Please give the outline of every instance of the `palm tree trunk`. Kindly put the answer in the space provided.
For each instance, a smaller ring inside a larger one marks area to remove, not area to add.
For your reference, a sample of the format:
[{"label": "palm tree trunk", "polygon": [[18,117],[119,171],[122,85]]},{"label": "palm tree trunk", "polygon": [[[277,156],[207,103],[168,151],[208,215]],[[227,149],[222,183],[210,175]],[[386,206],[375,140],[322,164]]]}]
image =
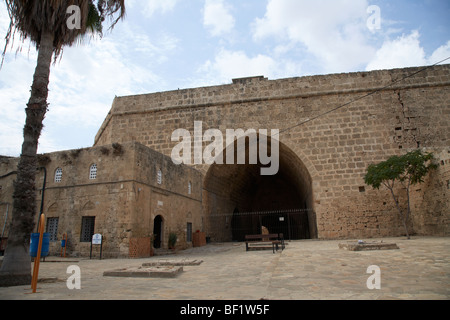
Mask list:
[{"label": "palm tree trunk", "polygon": [[37,165],[37,156],[38,141],[40,136],[47,107],[48,88],[53,49],[53,34],[49,32],[42,32],[38,55],[37,64],[34,75],[30,98],[26,110],[26,121],[23,132],[24,138],[17,173],[17,178],[14,184],[12,220],[8,237],[8,243],[0,273],[0,286],[9,286],[26,285],[31,283],[31,262],[29,254],[30,235],[33,231],[35,225],[36,203],[36,194],[35,181]]}]

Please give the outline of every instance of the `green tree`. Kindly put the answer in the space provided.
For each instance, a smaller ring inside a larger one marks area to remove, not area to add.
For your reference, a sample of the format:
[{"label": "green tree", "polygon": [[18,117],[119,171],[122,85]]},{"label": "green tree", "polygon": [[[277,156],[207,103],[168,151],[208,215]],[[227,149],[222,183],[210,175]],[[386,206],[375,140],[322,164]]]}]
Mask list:
[{"label": "green tree", "polygon": [[177,234],[172,232],[169,234],[168,245],[169,249],[174,249],[177,241]]},{"label": "green tree", "polygon": [[35,198],[36,194],[35,183],[38,141],[43,127],[43,121],[48,108],[47,97],[51,63],[53,57],[55,62],[61,54],[64,47],[77,44],[81,38],[90,34],[102,34],[102,26],[105,20],[109,20],[111,29],[125,14],[125,0],[5,0],[6,5],[10,19],[10,24],[6,37],[6,44],[3,53],[3,59],[9,43],[17,32],[23,42],[28,39],[35,45],[38,52],[37,62],[33,78],[30,97],[25,109],[26,117],[23,133],[24,138],[17,171],[17,177],[14,185],[12,219],[8,240],[8,244],[0,273],[0,286],[31,284],[31,266],[28,251],[30,236],[35,224]]},{"label": "green tree", "polygon": [[[432,153],[422,153],[421,150],[416,150],[401,156],[392,156],[389,159],[378,164],[373,164],[369,165],[367,172],[364,178],[366,184],[378,189],[383,185],[389,190],[395,203],[397,209],[408,239],[410,239],[407,225],[411,214],[410,199],[410,187],[415,184],[422,183],[430,170],[437,168],[437,165],[433,161],[434,157]],[[406,192],[406,212],[401,208],[399,198],[396,187],[396,182],[398,182]]]}]

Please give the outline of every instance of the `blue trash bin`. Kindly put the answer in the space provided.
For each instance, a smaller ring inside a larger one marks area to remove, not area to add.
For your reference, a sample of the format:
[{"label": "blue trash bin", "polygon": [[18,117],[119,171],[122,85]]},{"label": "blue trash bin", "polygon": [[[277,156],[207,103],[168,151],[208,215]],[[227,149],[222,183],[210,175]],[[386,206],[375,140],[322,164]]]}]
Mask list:
[{"label": "blue trash bin", "polygon": [[[30,256],[33,257],[37,257],[38,248],[39,242],[39,238],[40,234],[38,233],[33,233],[32,235],[31,233],[30,252]],[[43,236],[42,246],[41,253],[41,257],[47,257],[49,253],[50,235],[49,233],[44,233]]]}]

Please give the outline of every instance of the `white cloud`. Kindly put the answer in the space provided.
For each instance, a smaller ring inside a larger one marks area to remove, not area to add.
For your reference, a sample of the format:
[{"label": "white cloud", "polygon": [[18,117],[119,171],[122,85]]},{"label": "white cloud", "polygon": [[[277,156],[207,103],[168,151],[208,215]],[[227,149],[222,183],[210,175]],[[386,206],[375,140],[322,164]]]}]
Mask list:
[{"label": "white cloud", "polygon": [[[147,36],[129,28],[125,23],[122,28],[117,28],[112,38],[105,37],[100,41],[96,41],[90,44],[73,48],[67,48],[61,61],[54,68],[51,72],[49,102],[51,103],[46,121],[53,127],[63,128],[65,126],[77,127],[81,130],[92,128],[98,129],[109,110],[114,97],[148,92],[164,83],[163,79],[155,73],[154,68],[159,64],[167,60],[167,54],[176,48],[176,41],[163,35],[161,39],[151,42]],[[135,51],[130,55],[130,49]]]},{"label": "white cloud", "polygon": [[206,0],[203,12],[203,20],[204,26],[208,28],[213,36],[219,36],[231,32],[235,24],[235,20],[231,13],[231,7],[222,0]]},{"label": "white cloud", "polygon": [[425,51],[420,42],[420,34],[416,29],[408,35],[403,35],[393,40],[388,40],[384,42],[382,46],[377,52],[373,60],[369,62],[366,68],[368,71],[372,70],[398,68],[429,65],[434,64],[446,58],[450,57],[450,41],[437,49],[427,58]]},{"label": "white cloud", "polygon": [[235,52],[222,49],[213,62],[209,61],[204,65],[205,70],[218,76],[220,80],[230,82],[232,78],[246,77],[250,76],[267,75],[274,69],[276,63],[272,58],[260,54],[251,58],[247,56],[244,52],[240,51]]},{"label": "white cloud", "polygon": [[28,44],[25,49],[15,55],[15,51],[7,53],[5,59],[2,69],[0,69],[0,155],[8,155],[19,156],[23,139],[23,128],[25,121],[25,108],[30,96],[30,90],[36,58],[35,49],[30,49],[30,58],[27,57],[28,53]]},{"label": "white cloud", "polygon": [[[34,66],[34,61],[24,59],[23,57],[19,57],[14,61],[7,61],[0,72],[0,116],[0,155],[19,156],[23,140],[23,128],[25,121],[25,110],[30,94],[30,89]],[[52,137],[45,133],[45,125],[42,134],[39,140],[39,151],[46,150],[56,151],[62,147],[55,142]]]},{"label": "white cloud", "polygon": [[398,68],[413,66],[426,65],[425,50],[420,46],[419,31],[414,31],[409,35],[404,35],[394,40],[385,41],[380,49],[376,53],[374,58],[367,66],[367,70]]},{"label": "white cloud", "polygon": [[127,0],[126,3],[127,8],[134,8],[137,6],[142,6],[142,10],[139,11],[143,12],[147,17],[150,17],[157,12],[161,12],[163,14],[173,10],[178,1],[179,0],[144,0],[146,1],[138,0]]},{"label": "white cloud", "polygon": [[[385,18],[381,11],[382,24],[378,34],[371,33],[367,25],[368,19],[372,18],[368,10],[369,4],[367,0],[268,0],[265,17],[255,19],[253,23],[253,39],[258,42],[272,37],[278,41],[274,53],[286,55],[295,48],[302,48],[304,54],[302,58],[304,62],[306,57],[312,62],[315,72],[320,73],[346,72],[364,69],[370,70],[379,69],[398,68],[433,64],[450,56],[450,41],[433,52],[429,57],[420,43],[420,35],[418,30],[391,40],[390,37],[397,33],[400,29],[392,29],[393,25],[398,23]],[[380,42],[382,36],[385,40]]]},{"label": "white cloud", "polygon": [[281,41],[290,42],[303,45],[306,52],[315,56],[318,60],[318,65],[322,66],[323,71],[330,72],[355,69],[366,63],[374,53],[374,49],[367,43],[367,36],[370,32],[367,27],[367,14],[368,2],[364,0],[319,0],[315,1],[303,0],[269,0],[264,18],[256,18],[253,24],[253,37],[255,41],[260,41],[268,37],[277,38]]},{"label": "white cloud", "polygon": [[298,75],[300,71],[300,65],[292,61],[275,59],[267,55],[259,54],[249,57],[244,51],[233,51],[221,49],[215,57],[214,61],[208,60],[198,71],[200,78],[197,82],[197,85],[203,85],[223,83],[230,83],[232,79],[236,78],[256,76],[264,76],[273,79],[290,76]]},{"label": "white cloud", "polygon": [[[89,139],[89,143],[93,142],[95,134],[109,110],[115,96],[144,93],[159,89],[165,81],[155,73],[154,68],[168,60],[168,56],[177,46],[177,39],[166,34],[162,34],[151,40],[147,34],[124,21],[116,26],[112,34],[107,34],[102,40],[91,40],[76,46],[65,48],[61,60],[51,67],[48,102],[49,110],[44,121],[44,127],[39,143],[39,153],[73,148],[73,139],[64,136],[77,131],[82,132],[93,132],[92,138]],[[22,131],[25,119],[24,109],[30,95],[29,91],[36,62],[36,50],[25,43],[21,52],[15,58],[15,51],[8,51],[4,65],[0,72],[0,154],[19,155],[22,141]],[[87,147],[86,142],[79,141],[76,147]],[[0,22],[0,31],[7,22],[3,17]]]},{"label": "white cloud", "polygon": [[[434,51],[430,58],[429,59],[429,64],[434,64],[439,62],[450,57],[450,40],[444,45],[443,45]],[[448,60],[442,63],[444,63],[448,64],[450,61]]]}]

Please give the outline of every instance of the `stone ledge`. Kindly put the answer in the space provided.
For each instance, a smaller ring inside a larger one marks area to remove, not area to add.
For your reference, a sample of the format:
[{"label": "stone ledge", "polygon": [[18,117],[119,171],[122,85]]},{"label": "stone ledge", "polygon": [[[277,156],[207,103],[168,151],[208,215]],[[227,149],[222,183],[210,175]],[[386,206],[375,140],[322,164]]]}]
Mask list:
[{"label": "stone ledge", "polygon": [[102,276],[117,277],[124,277],[147,278],[173,278],[178,276],[183,271],[183,267],[179,266],[166,266],[162,267],[148,267],[126,268],[113,270],[104,272]]},{"label": "stone ledge", "polygon": [[155,267],[162,266],[194,266],[199,265],[204,261],[202,260],[198,260],[193,259],[189,260],[162,260],[145,263],[142,264],[142,267],[148,267],[157,266]]},{"label": "stone ledge", "polygon": [[395,243],[373,242],[361,242],[357,241],[359,242],[354,242],[340,243],[339,246],[340,249],[344,249],[350,251],[361,251],[382,250],[388,250],[399,249],[399,247]]},{"label": "stone ledge", "polygon": [[31,273],[29,274],[16,274],[4,273],[0,273],[0,287],[12,287],[17,286],[30,285],[31,283],[32,277]]}]

